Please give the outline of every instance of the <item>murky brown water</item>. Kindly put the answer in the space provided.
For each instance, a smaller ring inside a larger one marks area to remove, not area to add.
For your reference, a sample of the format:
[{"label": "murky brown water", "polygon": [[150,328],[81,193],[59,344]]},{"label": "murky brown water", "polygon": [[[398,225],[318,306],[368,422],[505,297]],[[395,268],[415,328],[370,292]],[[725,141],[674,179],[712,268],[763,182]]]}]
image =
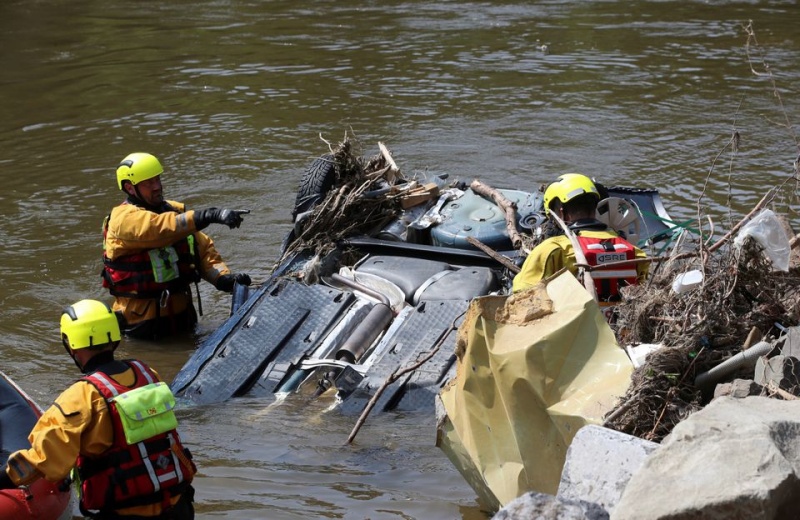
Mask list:
[{"label": "murky brown water", "polygon": [[[535,187],[566,171],[581,171],[611,183],[659,188],[673,216],[690,218],[705,185],[702,201],[725,227],[729,208],[744,213],[772,186],[789,177],[797,150],[796,136],[800,10],[794,1],[513,2],[327,1],[5,0],[0,6],[0,208],[0,242],[4,251],[0,295],[3,370],[44,405],[77,375],[58,340],[57,323],[61,307],[83,297],[109,298],[99,287],[102,218],[121,198],[113,180],[116,163],[131,151],[148,151],[160,157],[168,169],[163,178],[168,196],[195,206],[245,207],[254,210],[240,230],[210,229],[229,265],[263,281],[286,231],[297,182],[307,162],[327,149],[321,137],[337,143],[346,132],[357,135],[371,156],[380,140],[388,144],[405,172],[436,170],[500,185]],[[342,446],[355,421],[296,398],[269,408],[255,399],[181,412],[182,429],[202,468],[198,483],[198,518],[365,518],[484,519],[473,492],[434,446],[434,418],[422,415],[372,417],[351,447]],[[203,287],[205,316],[196,336],[162,346],[128,341],[122,353],[146,359],[171,380],[196,345],[226,318],[230,298]],[[752,18],[760,46],[748,48],[743,26]],[[742,139],[736,155],[725,148],[735,130]],[[749,70],[748,49],[757,70],[770,72],[759,77]]]}]

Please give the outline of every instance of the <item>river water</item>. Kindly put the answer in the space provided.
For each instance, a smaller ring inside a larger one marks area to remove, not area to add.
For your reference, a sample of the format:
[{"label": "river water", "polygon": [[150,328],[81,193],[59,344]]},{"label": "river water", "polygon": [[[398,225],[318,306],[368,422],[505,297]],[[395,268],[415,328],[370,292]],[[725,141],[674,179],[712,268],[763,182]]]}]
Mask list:
[{"label": "river water", "polygon": [[[376,153],[378,140],[387,144],[405,173],[443,172],[496,185],[532,189],[566,171],[580,171],[609,183],[659,188],[670,213],[680,221],[701,211],[714,216],[718,232],[750,209],[769,188],[790,179],[797,153],[800,17],[797,1],[472,1],[145,0],[4,0],[0,6],[0,208],[4,267],[0,275],[2,369],[44,406],[78,375],[59,343],[58,321],[62,307],[82,298],[110,299],[100,287],[101,222],[121,198],[114,180],[115,165],[131,151],[157,154],[167,169],[163,177],[166,195],[196,208],[211,206],[252,209],[241,229],[208,229],[232,270],[248,272],[256,283],[265,280],[288,226],[295,190],[305,165],[347,134],[357,137],[366,156]],[[434,444],[434,419],[426,414],[372,415],[352,446],[343,445],[356,421],[298,397],[270,407],[254,399],[180,411],[181,430],[198,462],[198,518],[486,519],[474,493]],[[201,291],[205,313],[195,335],[159,345],[127,340],[121,355],[143,358],[170,381],[193,351],[227,316],[230,298],[205,285]],[[736,131],[738,148],[729,146]]]}]

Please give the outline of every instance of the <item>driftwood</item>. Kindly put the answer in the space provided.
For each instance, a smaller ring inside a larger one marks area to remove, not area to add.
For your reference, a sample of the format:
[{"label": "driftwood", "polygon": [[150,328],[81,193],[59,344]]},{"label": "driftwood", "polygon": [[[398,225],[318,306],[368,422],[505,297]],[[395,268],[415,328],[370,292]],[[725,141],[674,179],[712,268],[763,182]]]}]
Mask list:
[{"label": "driftwood", "polygon": [[469,243],[481,250],[504,266],[510,271],[515,274],[519,272],[520,268],[505,256],[500,254],[496,251],[474,237],[470,236],[466,238]]},{"label": "driftwood", "polygon": [[346,444],[351,444],[358,432],[365,422],[367,417],[378,401],[385,390],[393,383],[406,374],[414,371],[434,357],[439,350],[446,339],[453,330],[457,330],[457,324],[465,313],[461,313],[453,321],[449,329],[443,333],[426,356],[413,364],[396,370],[389,376],[377,390],[364,409],[347,439]]},{"label": "driftwood", "polygon": [[503,210],[505,217],[508,234],[514,248],[519,248],[522,244],[522,239],[516,227],[516,204],[509,200],[500,192],[476,179],[470,185],[471,189],[476,193],[492,200]]},{"label": "driftwood", "polygon": [[438,351],[442,342],[439,342],[431,352],[422,359],[412,365],[397,370],[390,375],[377,390],[370,400],[357,421],[345,444],[351,444],[358,432],[365,422],[367,417],[370,413],[385,390],[402,376],[415,370],[431,359]]},{"label": "driftwood", "polygon": [[378,143],[380,154],[387,164],[389,169],[388,171],[389,175],[386,176],[387,180],[391,185],[395,180],[400,171],[390,152],[383,142]]}]

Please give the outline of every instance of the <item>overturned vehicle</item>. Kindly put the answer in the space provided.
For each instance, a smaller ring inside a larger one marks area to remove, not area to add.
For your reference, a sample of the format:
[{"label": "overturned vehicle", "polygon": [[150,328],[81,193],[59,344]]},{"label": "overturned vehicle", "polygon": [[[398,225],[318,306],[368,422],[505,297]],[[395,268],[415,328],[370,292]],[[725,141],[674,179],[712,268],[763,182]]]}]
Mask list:
[{"label": "overturned vehicle", "polygon": [[[311,163],[300,182],[293,216],[294,227],[283,242],[282,253],[266,283],[257,288],[235,287],[231,318],[206,339],[170,384],[177,398],[196,404],[216,403],[239,396],[276,398],[298,391],[314,396],[335,392],[337,408],[346,413],[361,413],[369,403],[374,411],[433,409],[436,395],[455,372],[455,335],[473,297],[510,292],[512,280],[530,249],[543,238],[545,221],[540,190],[496,189],[476,180],[468,184],[441,174],[411,179],[403,175],[386,147],[379,143],[380,152],[369,159],[357,155],[354,142],[347,140]],[[597,216],[638,245],[668,242],[674,230],[656,190],[610,187]]]}]

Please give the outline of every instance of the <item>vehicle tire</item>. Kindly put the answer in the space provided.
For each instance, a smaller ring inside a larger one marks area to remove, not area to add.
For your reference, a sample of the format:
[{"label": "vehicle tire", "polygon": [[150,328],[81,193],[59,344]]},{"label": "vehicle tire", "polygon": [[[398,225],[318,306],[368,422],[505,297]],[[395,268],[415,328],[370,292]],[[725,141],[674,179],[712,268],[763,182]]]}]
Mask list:
[{"label": "vehicle tire", "polygon": [[336,169],[333,154],[326,154],[313,161],[305,171],[299,185],[292,215],[293,223],[298,215],[311,209],[324,198],[333,186],[336,179]]}]

